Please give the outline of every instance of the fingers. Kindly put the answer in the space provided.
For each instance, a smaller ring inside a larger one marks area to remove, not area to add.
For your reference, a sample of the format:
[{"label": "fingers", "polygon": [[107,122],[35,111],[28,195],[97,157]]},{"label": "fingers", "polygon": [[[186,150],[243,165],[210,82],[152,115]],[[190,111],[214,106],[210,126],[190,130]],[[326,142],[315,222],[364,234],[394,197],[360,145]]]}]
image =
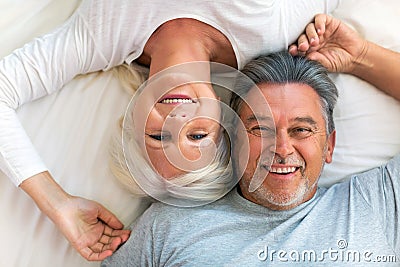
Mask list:
[{"label": "fingers", "polygon": [[118,247],[128,239],[130,234],[130,230],[115,230],[106,225],[104,227],[103,234],[95,245],[91,246],[92,250],[96,252],[99,252],[107,250],[115,251]]},{"label": "fingers", "polygon": [[98,212],[98,218],[108,225],[109,226],[114,229],[122,229],[124,226],[121,221],[117,219],[117,217],[112,213],[101,205],[99,203]]},{"label": "fingers", "polygon": [[298,37],[297,44],[292,44],[289,48],[289,53],[293,55],[305,55],[314,51],[317,49],[320,42],[320,37],[325,33],[327,20],[329,19],[329,16],[325,14],[319,14],[314,17],[314,22],[309,23],[305,28],[305,32]]},{"label": "fingers", "polygon": [[91,250],[95,253],[101,253],[104,251],[111,250],[109,251],[113,252],[123,243],[120,237],[115,237],[103,236],[97,243],[90,247]]},{"label": "fingers", "polygon": [[[83,245],[76,247],[79,253],[86,259],[90,261],[102,261],[107,257],[111,255],[117,250],[120,245],[127,241],[130,234],[130,230],[122,229],[124,230],[114,229],[106,224],[102,220],[98,220],[94,226],[86,235],[83,239],[88,241],[81,244]],[[94,233],[97,232],[97,234]]]},{"label": "fingers", "polygon": [[108,257],[112,255],[113,251],[109,250],[105,250],[100,252],[96,252],[91,249],[92,248],[87,247],[79,251],[82,256],[89,261],[101,261]]},{"label": "fingers", "polygon": [[323,35],[325,33],[326,27],[327,21],[328,23],[329,16],[325,14],[319,14],[317,15],[316,15],[314,20],[315,28],[316,31],[319,36]]},{"label": "fingers", "polygon": [[119,230],[113,229],[106,225],[105,224],[104,234],[102,234],[111,238],[116,237],[120,238],[122,243],[126,241],[129,238],[130,234],[131,231],[127,229]]},{"label": "fingers", "polygon": [[299,55],[304,55],[307,51],[309,49],[310,45],[308,41],[307,37],[305,34],[301,34],[298,39],[297,44],[292,44],[289,48],[289,53],[294,56]]},{"label": "fingers", "polygon": [[122,244],[128,239],[130,231],[128,230],[114,230],[105,225],[103,233],[99,240],[94,244],[90,246],[80,249],[79,252],[84,258],[90,261],[101,261],[110,256],[116,251],[118,247]]},{"label": "fingers", "polygon": [[[324,14],[319,14],[314,17],[314,22],[310,23],[306,26],[305,33],[300,36],[298,41],[302,43],[303,47],[309,49],[310,47],[314,47],[319,45],[320,43],[320,37],[325,33],[326,29],[326,24],[328,19],[328,15]],[[302,50],[300,46],[302,45],[299,42],[299,49]]]},{"label": "fingers", "polygon": [[293,44],[289,46],[288,52],[293,56],[299,55],[298,54],[298,49],[296,44]]},{"label": "fingers", "polygon": [[297,46],[296,44],[292,44],[289,48],[289,53],[294,56],[300,55],[302,56],[306,55],[306,54],[310,48],[310,44],[306,35],[307,34],[303,34],[299,36]]},{"label": "fingers", "polygon": [[319,44],[319,35],[317,32],[316,24],[314,23],[309,23],[307,26],[305,31],[306,33],[304,37],[305,40],[301,40],[304,42],[306,42],[307,41],[309,46],[314,46],[315,46]]}]

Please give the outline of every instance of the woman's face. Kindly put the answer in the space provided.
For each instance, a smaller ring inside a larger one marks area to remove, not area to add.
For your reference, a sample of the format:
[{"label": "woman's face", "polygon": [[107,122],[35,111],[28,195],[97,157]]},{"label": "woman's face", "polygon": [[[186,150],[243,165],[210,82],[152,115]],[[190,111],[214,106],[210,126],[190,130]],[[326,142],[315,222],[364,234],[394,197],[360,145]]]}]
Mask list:
[{"label": "woman's face", "polygon": [[152,97],[147,94],[147,101],[150,97],[153,100],[150,111],[144,113],[149,115],[141,121],[144,123],[144,150],[154,170],[167,180],[188,172],[200,169],[210,164],[214,159],[216,148],[220,138],[221,128],[219,123],[220,117],[220,104],[211,85],[199,82],[180,85],[166,92],[160,98],[156,92]]}]

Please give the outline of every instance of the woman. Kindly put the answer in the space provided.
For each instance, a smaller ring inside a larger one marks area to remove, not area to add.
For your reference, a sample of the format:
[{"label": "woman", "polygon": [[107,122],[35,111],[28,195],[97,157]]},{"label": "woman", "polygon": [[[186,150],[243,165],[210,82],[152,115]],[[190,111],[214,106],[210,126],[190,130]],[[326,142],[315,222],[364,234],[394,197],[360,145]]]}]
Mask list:
[{"label": "woman", "polygon": [[[135,196],[148,196],[170,204],[184,206],[196,206],[208,203],[218,199],[231,190],[237,181],[232,174],[229,139],[232,133],[232,116],[237,115],[232,111],[228,110],[218,98],[210,81],[210,73],[207,69],[204,73],[198,70],[210,68],[214,63],[206,62],[192,62],[173,66],[154,75],[139,88],[134,95],[125,113],[122,128],[122,141],[119,134],[116,141],[113,145],[113,161],[111,165],[115,175]],[[136,86],[130,82],[137,73],[132,68],[125,66],[114,69],[118,78],[130,92],[135,91]],[[236,70],[224,65],[225,72],[231,72]],[[218,82],[218,86],[230,87],[223,82]]]}]

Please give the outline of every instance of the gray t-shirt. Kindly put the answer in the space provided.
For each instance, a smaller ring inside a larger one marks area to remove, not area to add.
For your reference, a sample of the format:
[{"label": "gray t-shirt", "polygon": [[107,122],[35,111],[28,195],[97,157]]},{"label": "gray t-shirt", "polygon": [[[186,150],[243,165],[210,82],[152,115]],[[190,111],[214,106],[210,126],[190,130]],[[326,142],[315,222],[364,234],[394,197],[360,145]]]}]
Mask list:
[{"label": "gray t-shirt", "polygon": [[211,204],[195,208],[180,208],[158,203],[153,204],[132,226],[132,234],[128,241],[111,257],[102,262],[102,266],[268,266],[272,265],[299,266],[378,266],[398,266],[400,261],[399,209],[400,205],[400,154],[384,166],[351,177],[350,181],[332,186],[328,189],[320,188],[312,199],[289,211],[273,211],[242,198],[235,189],[223,198]]}]

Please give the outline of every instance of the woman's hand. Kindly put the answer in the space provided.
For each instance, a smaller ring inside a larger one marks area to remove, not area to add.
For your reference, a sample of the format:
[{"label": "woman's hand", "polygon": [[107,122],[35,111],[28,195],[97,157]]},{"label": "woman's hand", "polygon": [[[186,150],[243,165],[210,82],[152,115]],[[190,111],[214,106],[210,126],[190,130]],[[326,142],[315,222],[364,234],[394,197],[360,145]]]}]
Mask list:
[{"label": "woman's hand", "polygon": [[129,238],[130,230],[123,230],[123,224],[110,212],[97,202],[77,197],[70,196],[66,202],[56,210],[53,221],[75,249],[86,259],[90,261],[100,261],[111,255],[123,243]]},{"label": "woman's hand", "polygon": [[24,181],[20,186],[24,191],[28,193],[38,206],[55,224],[75,249],[86,259],[90,261],[100,261],[111,255],[122,244],[127,240],[130,234],[130,230],[123,230],[123,224],[109,211],[97,202],[69,195],[57,184],[48,172],[43,172],[32,177]]}]

